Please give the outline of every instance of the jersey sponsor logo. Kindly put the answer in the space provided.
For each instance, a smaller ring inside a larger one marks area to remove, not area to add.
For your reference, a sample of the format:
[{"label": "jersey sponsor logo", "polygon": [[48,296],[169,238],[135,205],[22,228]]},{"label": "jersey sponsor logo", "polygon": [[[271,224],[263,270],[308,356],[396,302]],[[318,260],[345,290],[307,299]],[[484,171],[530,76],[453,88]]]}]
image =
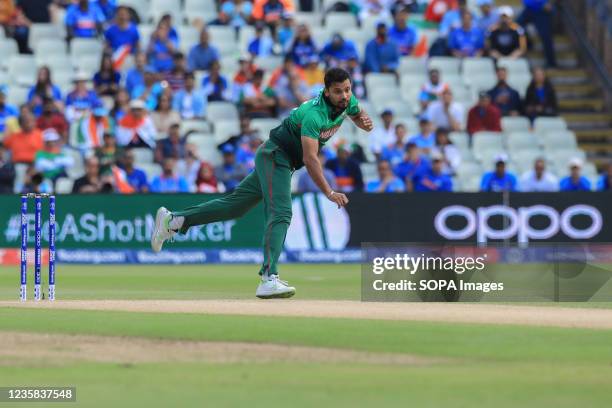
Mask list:
[{"label": "jersey sponsor logo", "polygon": [[328,129],[322,130],[319,135],[319,139],[320,139],[324,142],[328,140],[337,132],[341,125],[337,125],[333,127]]}]

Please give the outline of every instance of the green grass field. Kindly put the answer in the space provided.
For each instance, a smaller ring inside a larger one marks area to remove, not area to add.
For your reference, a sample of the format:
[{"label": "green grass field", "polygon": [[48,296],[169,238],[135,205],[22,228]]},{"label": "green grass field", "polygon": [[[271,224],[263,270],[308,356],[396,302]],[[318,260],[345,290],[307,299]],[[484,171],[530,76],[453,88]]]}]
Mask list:
[{"label": "green grass field", "polygon": [[[376,320],[376,316],[366,320],[330,318],[223,315],[191,313],[166,313],[40,309],[12,307],[0,307],[0,386],[77,386],[77,404],[53,404],[49,406],[118,407],[260,407],[364,406],[473,407],[479,406],[514,407],[609,407],[612,385],[612,330]],[[57,275],[58,299],[92,300],[97,299],[162,299],[193,300],[216,299],[253,299],[256,282],[256,266],[59,266]],[[53,353],[66,351],[69,346],[46,347],[44,334],[103,336],[127,344],[138,339],[183,347],[182,341],[262,344],[286,346],[304,346],[312,356],[296,360],[270,357],[267,361],[209,361],[202,359],[170,361],[164,356],[147,356],[146,361],[97,361],[73,350],[77,358],[61,361],[53,358]],[[360,300],[360,265],[291,265],[283,267],[283,276],[298,288],[298,299]],[[381,357],[390,354],[414,356],[422,362],[416,364],[352,361],[316,358],[320,348],[366,353]],[[7,349],[3,344],[16,333],[42,335],[37,343],[47,353],[28,358],[27,352]],[[0,300],[16,300],[18,292],[18,273],[16,268],[1,267],[0,272]],[[0,403],[0,407],[28,405]],[[283,300],[275,302],[282,308]]]}]

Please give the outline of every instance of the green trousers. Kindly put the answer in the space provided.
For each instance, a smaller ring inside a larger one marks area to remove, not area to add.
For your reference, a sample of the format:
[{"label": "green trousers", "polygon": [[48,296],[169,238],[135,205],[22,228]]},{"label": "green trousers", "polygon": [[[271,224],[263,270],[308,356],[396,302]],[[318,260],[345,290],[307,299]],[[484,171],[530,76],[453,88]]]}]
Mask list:
[{"label": "green trousers", "polygon": [[220,198],[187,208],[181,211],[172,212],[177,216],[185,216],[185,221],[179,233],[186,233],[190,227],[215,222],[239,218],[256,205],[263,199],[265,215],[265,227],[263,235],[263,241],[264,261],[258,274],[263,275],[277,274],[277,262],[283,247],[287,231],[290,224],[292,215],[291,184],[292,169],[288,157],[276,144],[268,139],[257,151],[255,157],[255,169],[238,185],[234,191]]}]

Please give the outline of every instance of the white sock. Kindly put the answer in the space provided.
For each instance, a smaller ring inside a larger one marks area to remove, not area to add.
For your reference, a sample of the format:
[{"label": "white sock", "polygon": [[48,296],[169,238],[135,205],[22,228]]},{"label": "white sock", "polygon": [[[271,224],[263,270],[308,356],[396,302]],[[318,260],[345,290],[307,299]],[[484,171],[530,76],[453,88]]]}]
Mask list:
[{"label": "white sock", "polygon": [[169,224],[170,229],[175,230],[180,230],[183,225],[185,218],[184,216],[172,216],[172,218]]}]

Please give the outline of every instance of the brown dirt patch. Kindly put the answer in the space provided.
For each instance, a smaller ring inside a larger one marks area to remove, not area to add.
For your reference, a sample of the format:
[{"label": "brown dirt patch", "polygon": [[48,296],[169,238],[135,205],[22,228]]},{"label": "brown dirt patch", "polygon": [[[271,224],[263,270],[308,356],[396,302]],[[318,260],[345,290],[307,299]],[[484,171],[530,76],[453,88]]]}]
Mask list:
[{"label": "brown dirt patch", "polygon": [[0,301],[0,307],[19,307],[61,309],[123,311],[136,312],[171,313],[221,314],[234,315],[339,318],[389,320],[422,321],[487,324],[568,327],[598,329],[612,329],[612,309],[600,309],[503,305],[452,303],[381,303],[350,301],[296,300],[192,300],[188,301],[172,300],[74,300],[76,301],[34,302],[21,303],[16,301]]},{"label": "brown dirt patch", "polygon": [[275,362],[324,363],[355,363],[397,365],[428,365],[446,360],[413,356],[404,354],[364,352],[329,348],[236,342],[209,342],[150,339],[134,337],[117,337],[82,335],[44,334],[0,331],[0,365],[20,365],[37,364],[57,365],[79,362],[96,362],[130,364],[168,362],[200,362],[230,364],[235,363],[268,363]]}]

